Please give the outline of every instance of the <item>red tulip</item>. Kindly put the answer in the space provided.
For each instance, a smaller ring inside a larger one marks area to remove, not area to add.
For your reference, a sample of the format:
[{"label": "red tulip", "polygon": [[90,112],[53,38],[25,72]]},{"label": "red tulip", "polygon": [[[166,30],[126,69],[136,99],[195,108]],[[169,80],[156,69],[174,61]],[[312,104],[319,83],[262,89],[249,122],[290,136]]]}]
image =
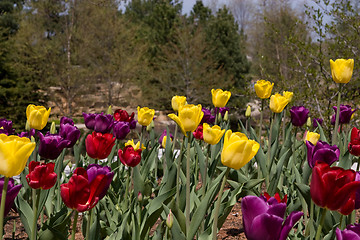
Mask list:
[{"label": "red tulip", "polygon": [[95,206],[98,202],[100,200],[100,196],[106,187],[108,187],[108,178],[106,174],[99,174],[89,183],[87,171],[83,168],[79,167],[74,172],[68,183],[62,184],[61,187],[61,196],[66,206],[79,212],[83,212],[89,210]]},{"label": "red tulip", "polygon": [[193,135],[196,139],[203,140],[203,125],[199,125],[195,131],[194,130]]},{"label": "red tulip", "polygon": [[133,147],[129,145],[122,149],[124,150],[119,149],[118,153],[121,163],[125,165],[125,166],[134,167],[138,165],[140,163],[141,159],[141,154],[142,150],[140,149],[139,149],[135,151]]},{"label": "red tulip", "polygon": [[351,154],[356,156],[360,156],[360,130],[354,127],[351,132],[351,139],[348,145],[348,149]]},{"label": "red tulip", "polygon": [[326,163],[317,161],[313,169],[311,182],[310,189],[311,196],[314,203],[321,207],[339,211],[341,214],[346,215],[350,214],[355,208],[355,194],[358,188],[360,188],[360,181],[355,181],[356,172],[352,170],[345,170],[339,167],[331,167]]},{"label": "red tulip", "polygon": [[39,189],[37,188],[45,189],[49,189],[55,185],[57,179],[57,175],[54,171],[54,168],[55,164],[51,162],[47,164],[33,161],[32,160],[29,164],[29,173],[26,177],[26,179],[30,187],[34,189]]},{"label": "red tulip", "polygon": [[107,158],[115,144],[115,139],[112,134],[108,133],[103,134],[98,132],[94,132],[90,135],[88,135],[85,141],[86,149],[87,153],[91,158],[98,159],[103,159]]},{"label": "red tulip", "polygon": [[[281,198],[279,194],[280,193],[275,193],[274,197],[278,202],[279,203],[285,203],[286,205],[287,201],[287,196],[286,193],[283,199],[281,199]],[[264,196],[268,202],[268,200],[272,197],[266,192],[264,192]]]}]

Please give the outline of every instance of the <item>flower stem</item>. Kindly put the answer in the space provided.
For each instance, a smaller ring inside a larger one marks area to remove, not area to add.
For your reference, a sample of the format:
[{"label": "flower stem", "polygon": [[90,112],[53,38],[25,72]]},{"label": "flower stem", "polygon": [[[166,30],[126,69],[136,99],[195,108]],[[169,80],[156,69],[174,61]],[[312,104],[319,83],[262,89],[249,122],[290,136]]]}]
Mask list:
[{"label": "flower stem", "polygon": [[268,169],[267,176],[265,176],[266,182],[266,186],[269,187],[269,181],[271,170],[271,149],[272,133],[274,119],[276,115],[273,115],[273,119],[272,117],[271,122],[269,136],[268,142],[267,157],[267,167]]},{"label": "flower stem", "polygon": [[[178,129],[178,125],[176,123],[175,127],[174,136],[172,148],[172,152],[174,152],[176,144],[177,136]],[[169,135],[170,137],[170,134]]]},{"label": "flower stem", "polygon": [[186,171],[186,211],[186,229],[187,233],[189,233],[190,225],[190,148],[191,132],[188,132],[188,136],[187,151]]},{"label": "flower stem", "polygon": [[86,229],[86,240],[89,240],[90,236],[90,229],[93,216],[93,209],[90,209],[88,212],[88,219]]},{"label": "flower stem", "polygon": [[9,178],[7,177],[5,177],[2,191],[1,203],[0,208],[0,238],[2,239],[4,227],[3,229],[4,216],[5,208],[6,197],[8,185]]},{"label": "flower stem", "polygon": [[72,228],[71,240],[75,240],[76,229],[77,225],[78,215],[79,214],[78,211],[75,210],[74,212],[74,216]]},{"label": "flower stem", "polygon": [[217,232],[218,218],[221,201],[222,196],[225,185],[230,169],[231,168],[227,167],[224,178],[223,179],[219,192],[216,204],[215,206],[214,221],[213,223],[212,240],[216,240],[217,238]]},{"label": "flower stem", "polygon": [[32,189],[34,190],[35,190],[34,200],[35,203],[33,207],[33,223],[31,235],[31,240],[36,240],[37,230],[37,216],[38,208],[40,197],[40,189],[36,189],[38,190]]},{"label": "flower stem", "polygon": [[263,114],[264,104],[264,99],[262,99],[261,101],[261,105],[260,120],[259,127],[258,140],[261,148],[262,144],[261,142],[262,130]]},{"label": "flower stem", "polygon": [[324,223],[327,210],[328,209],[322,209],[322,213],[319,226],[318,227],[315,240],[319,240],[321,235],[322,229],[322,227]]},{"label": "flower stem", "polygon": [[183,139],[180,150],[180,155],[178,157],[177,168],[176,185],[176,202],[179,207],[179,201],[180,197],[179,194],[180,188],[179,190],[180,186],[180,172],[182,160],[182,156],[184,145],[185,139]]},{"label": "flower stem", "polygon": [[342,86],[343,85],[339,84],[339,88],[337,104],[337,109],[336,114],[335,125],[332,137],[332,145],[336,144],[337,140],[337,134],[339,123],[340,106],[341,96],[341,90]]}]

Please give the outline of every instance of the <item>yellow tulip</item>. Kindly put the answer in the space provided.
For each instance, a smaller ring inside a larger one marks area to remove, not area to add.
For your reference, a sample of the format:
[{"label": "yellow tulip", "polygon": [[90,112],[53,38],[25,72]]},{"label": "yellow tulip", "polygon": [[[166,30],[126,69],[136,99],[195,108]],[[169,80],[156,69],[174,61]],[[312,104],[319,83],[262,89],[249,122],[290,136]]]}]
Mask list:
[{"label": "yellow tulip", "polygon": [[249,118],[250,116],[251,118],[251,109],[250,105],[248,105],[245,113],[245,116]]},{"label": "yellow tulip", "polygon": [[320,138],[320,134],[313,132],[307,131],[306,134],[305,138],[305,142],[307,141],[311,142],[313,145],[317,145],[316,144]]},{"label": "yellow tulip", "polygon": [[[166,147],[167,136],[164,136],[162,140],[162,144],[161,142],[163,148],[165,149]],[[170,138],[171,143],[172,141],[172,139]]]},{"label": "yellow tulip", "polygon": [[209,124],[205,123],[203,125],[203,138],[206,143],[213,145],[217,144],[225,133],[225,129],[221,130],[221,128],[217,125],[210,127]]},{"label": "yellow tulip", "polygon": [[227,91],[223,91],[222,89],[213,89],[211,90],[212,96],[212,101],[214,106],[217,107],[225,107],[228,101],[231,96],[231,92]]},{"label": "yellow tulip", "polygon": [[8,136],[4,134],[0,134],[0,174],[7,177],[12,177],[20,174],[24,169],[28,159],[31,154],[35,148],[35,142],[31,142],[28,138],[24,137],[22,138],[14,135]]},{"label": "yellow tulip", "polygon": [[[135,145],[133,138],[132,140],[128,140],[125,144],[125,146],[128,146],[129,145],[133,147],[136,152],[140,147],[140,141],[138,141]],[[141,149],[143,150],[147,148],[142,144],[142,145]]]},{"label": "yellow tulip", "polygon": [[154,117],[155,111],[154,109],[150,109],[147,107],[140,108],[140,106],[137,107],[138,119],[138,123],[143,126],[147,126],[152,122]]},{"label": "yellow tulip", "polygon": [[289,101],[290,103],[292,100],[293,96],[293,92],[287,91],[283,91],[283,96],[287,98]]},{"label": "yellow tulip", "polygon": [[43,106],[36,106],[32,104],[31,104],[27,106],[26,112],[27,120],[29,124],[30,128],[37,129],[37,130],[41,130],[46,126],[50,113],[51,109],[50,107],[47,111],[46,108]]},{"label": "yellow tulip", "polygon": [[271,96],[270,101],[270,107],[271,111],[275,113],[279,113],[282,112],[285,107],[289,102],[289,99],[284,96],[283,96],[280,94],[276,93],[276,94]]},{"label": "yellow tulip", "polygon": [[255,90],[256,93],[258,97],[262,99],[266,99],[270,97],[274,84],[269,81],[263,80],[258,80],[254,86]]},{"label": "yellow tulip", "polygon": [[186,132],[192,132],[196,130],[202,119],[204,114],[202,110],[202,106],[200,104],[198,105],[189,104],[183,106],[179,108],[178,116],[174,114],[169,114],[168,116],[177,123],[184,135],[186,135]]},{"label": "yellow tulip", "polygon": [[184,96],[173,96],[171,102],[173,110],[176,112],[180,109],[179,108],[185,105],[186,105],[186,97]]},{"label": "yellow tulip", "polygon": [[248,139],[245,134],[238,132],[233,133],[230,129],[225,133],[223,149],[221,155],[221,160],[222,164],[228,167],[238,170],[246,164],[255,156],[259,149],[260,145],[256,141]]},{"label": "yellow tulip", "polygon": [[342,59],[336,59],[335,62],[331,59],[330,62],[331,71],[333,80],[337,83],[347,83],[349,82],[351,78],[353,73],[354,61],[353,59],[346,59],[348,60]]}]

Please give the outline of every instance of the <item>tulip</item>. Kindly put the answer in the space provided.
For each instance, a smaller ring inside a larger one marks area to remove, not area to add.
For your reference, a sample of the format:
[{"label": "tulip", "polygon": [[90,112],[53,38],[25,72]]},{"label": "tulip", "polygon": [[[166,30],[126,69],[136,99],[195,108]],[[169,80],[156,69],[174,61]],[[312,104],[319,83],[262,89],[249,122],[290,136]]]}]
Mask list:
[{"label": "tulip", "polygon": [[0,134],[0,174],[6,177],[12,177],[20,174],[23,170],[29,157],[35,148],[35,143],[30,141],[30,139],[23,137],[23,138],[16,136],[12,135],[8,136],[4,134]]},{"label": "tulip", "polygon": [[218,108],[218,113],[220,113],[222,117],[225,117],[226,111],[227,113],[230,109],[227,107],[222,107]]},{"label": "tulip", "polygon": [[275,113],[279,113],[283,111],[283,110],[289,102],[289,99],[284,96],[281,95],[277,93],[276,94],[271,96],[270,101],[270,107],[271,111]]},{"label": "tulip", "polygon": [[89,114],[83,113],[84,121],[85,121],[85,125],[88,129],[93,130],[97,132],[104,133],[110,133],[112,129],[113,125],[113,119],[112,115],[109,114],[105,115],[103,113],[99,114]]},{"label": "tulip", "polygon": [[238,170],[251,160],[256,154],[259,149],[260,145],[256,141],[248,139],[245,134],[238,132],[231,133],[233,132],[229,130],[225,133],[223,149],[221,155],[221,162],[226,166]]},{"label": "tulip", "polygon": [[[357,190],[355,194],[355,209],[359,209],[360,207],[360,188],[358,189]],[[356,172],[355,181],[360,181],[360,172],[358,171]]]},{"label": "tulip", "polygon": [[129,124],[130,129],[135,129],[136,127],[136,120],[134,120],[135,113],[133,111],[130,117],[127,111],[119,109],[117,109],[114,114],[114,117],[115,121],[126,122],[130,123]]},{"label": "tulip", "polygon": [[215,116],[212,115],[210,110],[206,108],[202,108],[202,110],[204,114],[204,115],[200,123],[200,124],[204,123],[213,124],[215,123]]},{"label": "tulip", "polygon": [[176,112],[183,106],[186,105],[186,97],[184,96],[173,96],[171,102],[173,110]]},{"label": "tulip", "polygon": [[[353,114],[357,109],[355,109],[353,110],[350,105],[345,105],[341,104],[340,106],[339,119],[339,123],[342,124],[347,124],[349,123],[351,119]],[[334,116],[333,114],[331,120],[331,124],[333,125],[335,124],[337,108],[336,106],[333,106],[333,108],[335,112]]]},{"label": "tulip", "polygon": [[48,133],[44,136],[41,132],[38,132],[39,140],[40,138],[40,143],[38,151],[39,155],[44,158],[53,160],[57,158],[60,155],[64,148],[68,147],[71,143],[71,141],[69,140],[64,139],[64,138],[57,134],[52,134]]},{"label": "tulip", "polygon": [[270,97],[274,85],[275,84],[265,80],[258,80],[254,86],[255,90],[257,96],[262,99],[266,99]]},{"label": "tulip", "polygon": [[320,134],[314,132],[306,131],[305,136],[305,137],[304,141],[308,141],[312,143],[314,145],[316,145],[318,141],[320,138]]},{"label": "tulip", "polygon": [[222,108],[226,105],[228,101],[231,96],[231,92],[227,91],[223,91],[222,89],[213,89],[211,90],[212,96],[212,102],[215,107]]},{"label": "tulip", "polygon": [[348,225],[345,230],[342,230],[338,228],[336,230],[336,236],[337,240],[360,240],[360,224],[356,223],[353,224],[355,225]]},{"label": "tulip", "polygon": [[60,121],[60,128],[59,135],[64,139],[70,141],[70,144],[66,147],[69,148],[73,147],[80,137],[80,131],[74,124],[71,118],[62,117]]},{"label": "tulip", "polygon": [[350,153],[351,154],[355,156],[360,156],[360,130],[354,127],[351,132],[351,137],[350,141],[348,145],[348,149]]},{"label": "tulip", "polygon": [[249,118],[251,117],[251,109],[250,105],[248,105],[246,110],[245,115],[248,119]]},{"label": "tulip", "polygon": [[118,153],[121,163],[125,165],[125,166],[134,167],[138,165],[140,163],[141,159],[141,154],[142,150],[141,149],[135,150],[134,149],[132,146],[125,146],[125,147],[123,150],[119,149]]},{"label": "tulip", "polygon": [[115,144],[115,139],[112,134],[108,133],[103,134],[98,132],[94,132],[90,135],[88,135],[85,141],[86,150],[88,155],[92,158],[97,159],[103,159],[107,158]]},{"label": "tulip", "polygon": [[309,129],[311,126],[312,122],[310,117],[308,117],[306,123],[306,125]]},{"label": "tulip", "polygon": [[293,92],[287,91],[283,91],[283,96],[287,98],[289,102],[291,102],[293,97]]},{"label": "tulip", "polygon": [[241,206],[243,218],[243,222],[245,234],[248,240],[254,240],[264,239],[271,240],[286,240],[289,233],[291,229],[300,218],[302,217],[303,213],[296,211],[292,212],[284,221],[284,218],[286,210],[286,203],[280,203],[273,197],[266,201],[264,198],[253,196],[247,196],[242,199]]},{"label": "tulip", "polygon": [[152,122],[154,117],[155,111],[154,109],[150,109],[147,107],[140,108],[138,105],[137,109],[138,115],[138,123],[143,126],[147,126]]},{"label": "tulip", "polygon": [[27,106],[26,112],[27,120],[30,126],[30,128],[33,128],[38,130],[42,130],[46,125],[50,114],[51,109],[50,107],[47,111],[46,108],[43,106],[36,106],[32,104],[31,104]]},{"label": "tulip", "polygon": [[95,171],[89,171],[90,167],[87,172],[84,168],[78,167],[74,172],[68,183],[61,184],[61,196],[64,202],[67,207],[79,212],[83,212],[91,209],[96,206],[98,202],[107,191],[109,186],[109,181],[111,182],[113,174],[108,174],[106,170],[104,171],[99,170]]},{"label": "tulip", "polygon": [[118,122],[114,122],[113,132],[115,137],[120,140],[125,139],[125,138],[130,131],[130,126],[128,122],[124,122],[120,121]]},{"label": "tulip", "polygon": [[318,127],[318,122],[321,126],[323,122],[323,119],[321,118],[313,118],[313,126],[314,128]]},{"label": "tulip", "polygon": [[209,126],[209,124],[205,123],[203,125],[203,138],[206,143],[213,145],[217,144],[225,133],[225,129],[222,130],[218,125],[216,125],[212,127]]},{"label": "tulip", "polygon": [[339,148],[335,145],[332,146],[327,143],[322,141],[318,141],[315,145],[310,142],[311,141],[306,141],[307,151],[307,157],[308,163],[311,168],[313,168],[316,162],[319,161],[327,163],[330,166],[335,162],[339,160],[340,152]]},{"label": "tulip", "polygon": [[[274,197],[272,197],[276,199],[278,203],[285,203],[286,205],[287,201],[287,197],[286,193],[283,199],[281,199],[281,198],[279,194],[280,193],[275,193]],[[268,200],[269,202],[270,198],[273,198],[266,192],[264,192],[264,196],[267,202]]]},{"label": "tulip", "polygon": [[[158,141],[160,145],[161,143],[161,145],[164,149],[166,145],[167,133],[167,132],[165,129],[161,135],[160,136]],[[172,134],[171,133],[169,135],[171,140],[171,142],[174,138]]]},{"label": "tulip", "polygon": [[341,214],[346,215],[350,214],[355,208],[355,194],[357,190],[360,186],[360,181],[355,181],[356,173],[352,170],[345,170],[339,167],[331,167],[326,163],[317,161],[313,169],[312,173],[312,177],[310,187],[310,191],[311,197],[315,204],[323,208],[327,208],[331,210],[338,210]]},{"label": "tulip", "polygon": [[202,119],[204,114],[202,110],[201,104],[197,105],[190,104],[184,106],[179,109],[178,116],[174,114],[169,114],[168,116],[177,123],[184,135],[186,135],[186,132],[192,132],[196,130]]},{"label": "tulip", "polygon": [[293,106],[290,110],[291,117],[291,121],[294,126],[300,127],[306,123],[309,114],[309,110],[306,108],[302,106]]},{"label": "tulip", "polygon": [[5,119],[0,119],[0,134],[3,134],[10,135],[14,134],[15,130],[12,127],[13,124],[12,121],[9,121]]},{"label": "tulip", "polygon": [[195,131],[194,130],[193,135],[196,139],[200,140],[204,140],[203,135],[203,125],[199,125]]},{"label": "tulip", "polygon": [[88,179],[89,183],[91,183],[100,175],[105,175],[107,180],[106,184],[103,186],[102,191],[103,192],[100,192],[98,196],[100,200],[101,199],[105,196],[113,178],[114,174],[114,172],[112,172],[110,167],[106,166],[102,166],[97,164],[91,164],[87,167],[87,171]]},{"label": "tulip", "polygon": [[173,215],[171,210],[171,208],[167,217],[166,224],[169,229],[171,229],[173,225],[173,220],[174,222]]},{"label": "tulip", "polygon": [[31,137],[35,136],[35,129],[30,129],[29,132],[22,132],[19,134],[17,135],[20,137],[25,137],[31,139]]},{"label": "tulip", "polygon": [[[138,141],[135,145],[133,138],[132,140],[128,140],[125,144],[125,146],[132,146],[136,152],[139,148],[140,150],[140,141]],[[142,144],[141,148],[142,150],[146,149],[146,147]]]},{"label": "tulip", "polygon": [[333,80],[337,83],[348,83],[350,80],[352,76],[354,64],[354,60],[352,59],[346,59],[348,60],[342,59],[336,59],[335,62],[331,59],[330,62],[331,72]]},{"label": "tulip", "polygon": [[[14,180],[11,178],[9,178],[9,182],[8,183],[6,197],[5,206],[4,217],[8,214],[13,205],[14,201],[20,190],[22,186],[21,184],[19,185],[14,185]],[[1,199],[3,187],[4,185],[4,177],[3,177],[1,178],[0,179],[0,199]]]},{"label": "tulip", "polygon": [[30,174],[26,175],[26,179],[30,187],[34,189],[38,189],[40,188],[45,190],[48,189],[52,188],[55,184],[57,179],[57,175],[54,171],[54,167],[55,165],[53,162],[47,163],[48,164],[32,161],[29,164],[29,173]]}]

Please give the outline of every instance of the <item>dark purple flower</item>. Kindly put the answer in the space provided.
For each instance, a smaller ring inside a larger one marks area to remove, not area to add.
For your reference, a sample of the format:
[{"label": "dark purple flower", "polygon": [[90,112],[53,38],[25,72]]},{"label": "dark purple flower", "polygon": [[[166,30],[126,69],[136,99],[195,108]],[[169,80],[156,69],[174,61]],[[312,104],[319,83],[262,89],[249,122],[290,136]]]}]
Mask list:
[{"label": "dark purple flower", "polygon": [[97,132],[104,133],[110,133],[112,129],[113,125],[113,116],[109,114],[105,115],[103,113],[99,114],[89,114],[83,113],[83,115],[86,127]]},{"label": "dark purple flower", "polygon": [[337,240],[360,240],[360,224],[356,223],[353,224],[355,225],[348,225],[345,230],[340,230],[338,227],[336,230],[336,234]]},{"label": "dark purple flower", "polygon": [[111,170],[111,168],[107,166],[102,167],[101,165],[95,164],[90,164],[87,169],[87,172],[89,184],[99,175],[105,175],[107,180],[106,184],[104,185],[100,194],[99,195],[99,200],[103,198],[106,194],[109,187],[113,178],[114,174]]},{"label": "dark purple flower", "polygon": [[[160,136],[158,141],[160,145],[161,146],[162,146],[163,138],[168,135],[167,134],[166,128]],[[172,134],[170,133],[169,135],[172,140],[174,138]]]},{"label": "dark purple flower", "polygon": [[137,121],[133,119],[129,122],[130,129],[135,129],[136,127],[136,125]]},{"label": "dark purple flower", "polygon": [[38,151],[39,155],[44,158],[53,160],[57,158],[60,154],[64,148],[68,147],[71,143],[71,141],[69,140],[64,139],[64,138],[57,134],[52,134],[48,133],[44,136],[41,132],[37,132],[40,139],[40,143]]},{"label": "dark purple flower", "polygon": [[20,137],[26,137],[30,139],[31,139],[31,137],[35,135],[35,129],[31,129],[29,132],[22,132],[19,134],[17,135]]},{"label": "dark purple flower", "polygon": [[293,106],[290,110],[291,117],[291,121],[294,126],[300,127],[305,124],[308,118],[309,112],[309,110],[303,106]]},{"label": "dark purple flower", "polygon": [[[347,124],[350,122],[352,114],[358,109],[355,109],[353,111],[350,105],[345,105],[341,104],[340,106],[339,119],[339,123],[342,124]],[[332,125],[335,125],[336,116],[337,108],[336,106],[333,106],[335,113],[336,114],[332,115],[331,122]]]},{"label": "dark purple flower", "polygon": [[201,124],[206,123],[210,124],[214,124],[215,122],[215,116],[212,115],[210,110],[206,108],[202,108],[202,110],[204,114],[204,115],[200,123]]},{"label": "dark purple flower", "polygon": [[60,125],[63,124],[69,124],[73,126],[74,126],[74,123],[72,119],[64,116],[60,119]]},{"label": "dark purple flower", "polygon": [[130,126],[128,122],[124,122],[120,121],[119,122],[115,121],[114,123],[113,132],[114,136],[118,139],[120,140],[125,139],[125,138],[130,131]]},{"label": "dark purple flower", "polygon": [[[20,190],[22,186],[21,184],[19,185],[14,185],[14,180],[11,178],[9,178],[9,180],[7,190],[5,205],[5,208],[4,217],[8,214],[13,205],[14,201]],[[0,178],[0,199],[2,195],[2,191],[4,183],[4,177]]]},{"label": "dark purple flower", "polygon": [[12,127],[12,123],[13,125],[12,121],[7,120],[3,118],[4,119],[0,119],[0,134],[4,134],[9,135],[14,134],[15,130]]},{"label": "dark purple flower", "polygon": [[286,240],[287,237],[291,229],[295,224],[299,220],[303,214],[302,212],[295,211],[291,213],[284,222],[284,217],[286,209],[286,203],[279,203],[273,196],[267,201],[261,197],[251,196],[247,196],[242,199],[241,205],[243,217],[243,222],[245,234],[248,240],[254,240],[262,239],[273,240]]},{"label": "dark purple flower", "polygon": [[[70,141],[70,144],[66,147],[69,148],[70,148],[74,146],[77,141],[80,137],[80,130],[73,124],[71,124],[72,120],[68,118],[65,119],[67,120],[71,120],[71,122],[69,121],[63,121],[63,123],[62,124],[60,120],[60,129],[59,134],[62,138]],[[64,119],[64,117],[60,119]]]},{"label": "dark purple flower", "polygon": [[223,108],[218,108],[218,112],[220,113],[223,118],[225,114],[225,113],[229,111],[230,109],[227,107],[221,107]]},{"label": "dark purple flower", "polygon": [[314,128],[318,127],[318,122],[321,126],[323,122],[323,119],[321,118],[313,118],[313,126]]},{"label": "dark purple flower", "polygon": [[327,143],[322,141],[318,141],[315,146],[310,142],[306,140],[307,152],[307,158],[309,166],[312,168],[315,166],[316,161],[321,161],[327,163],[330,167],[334,162],[339,160],[340,151],[338,147],[335,145],[332,146]]}]

